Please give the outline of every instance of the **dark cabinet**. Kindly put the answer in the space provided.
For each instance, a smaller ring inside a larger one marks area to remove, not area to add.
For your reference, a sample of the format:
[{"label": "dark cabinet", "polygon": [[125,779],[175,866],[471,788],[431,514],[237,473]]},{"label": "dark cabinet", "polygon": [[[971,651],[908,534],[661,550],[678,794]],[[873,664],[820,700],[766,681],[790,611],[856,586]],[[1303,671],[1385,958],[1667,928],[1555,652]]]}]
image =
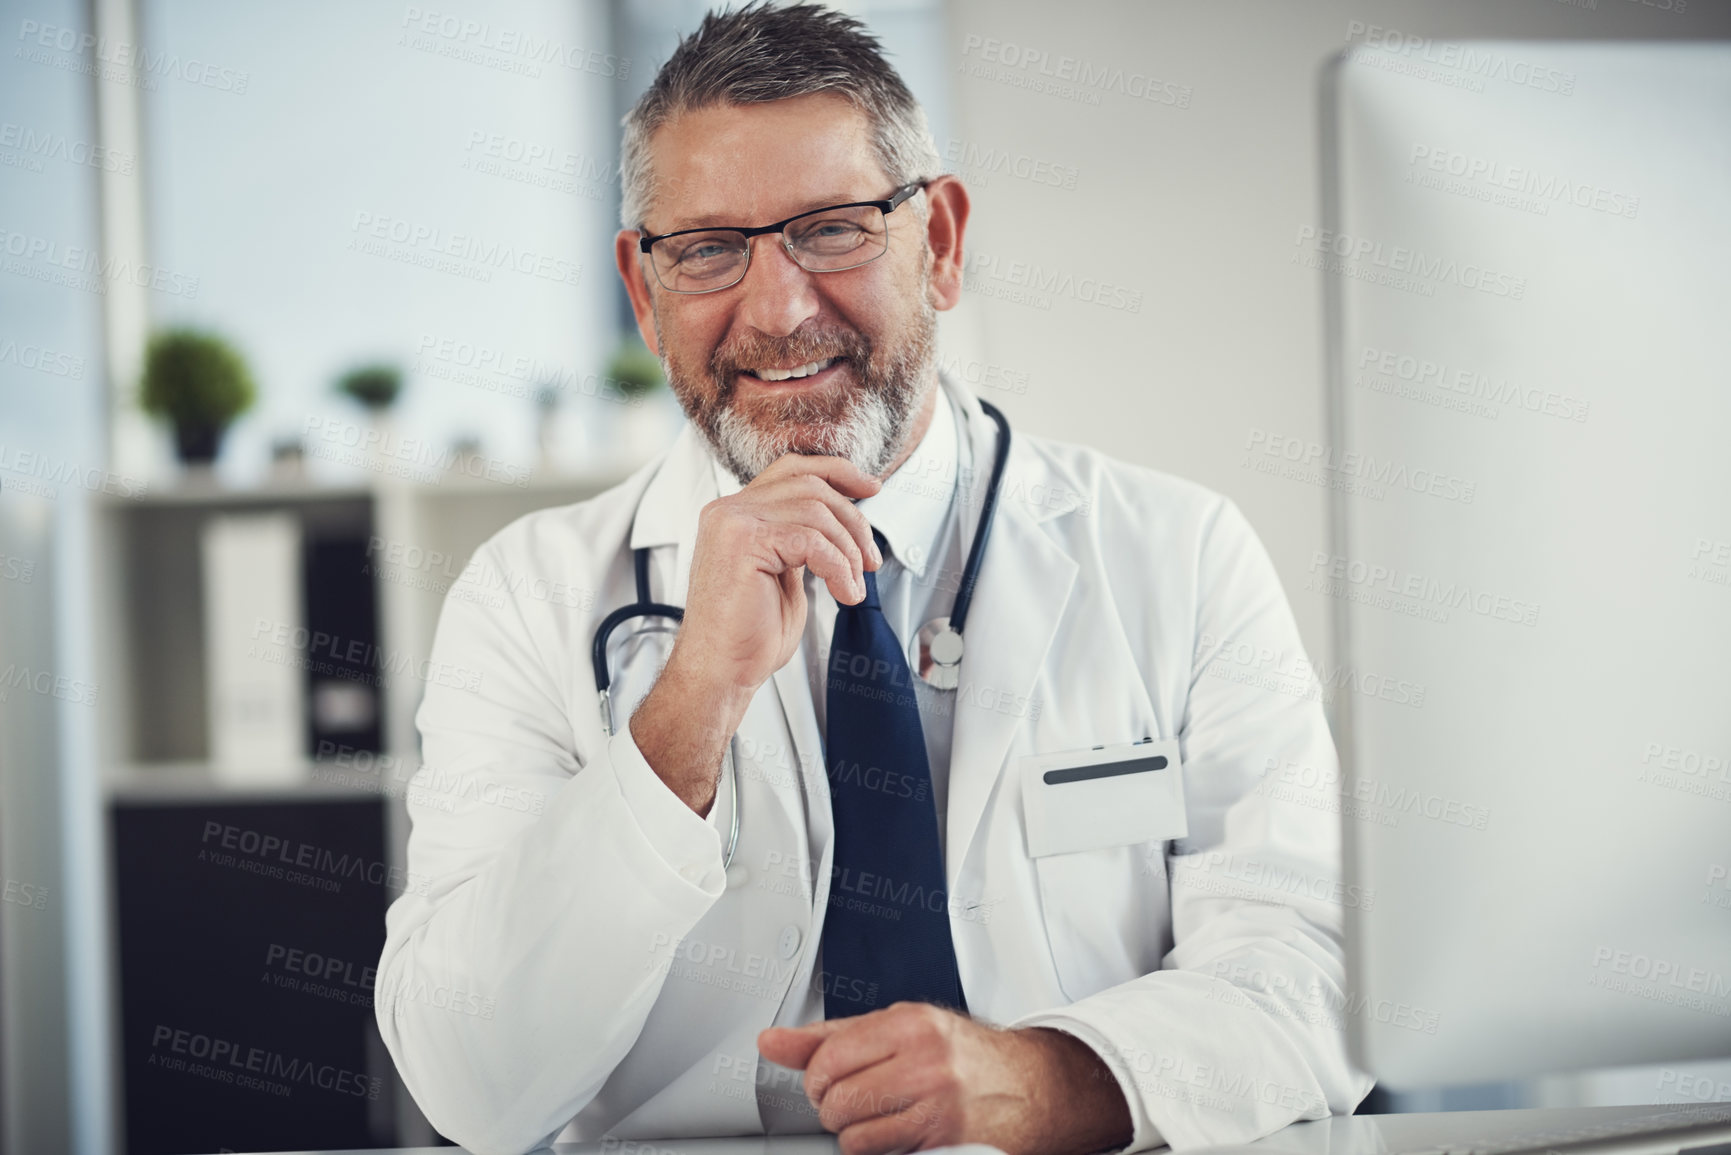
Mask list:
[{"label": "dark cabinet", "polygon": [[373,1019],[374,971],[383,945],[385,909],[404,885],[400,870],[389,866],[383,802],[375,797],[257,802],[115,802],[112,812],[118,933],[121,1061],[124,1079],[124,1131],[127,1155],[377,1147],[396,1143],[390,1066]]}]

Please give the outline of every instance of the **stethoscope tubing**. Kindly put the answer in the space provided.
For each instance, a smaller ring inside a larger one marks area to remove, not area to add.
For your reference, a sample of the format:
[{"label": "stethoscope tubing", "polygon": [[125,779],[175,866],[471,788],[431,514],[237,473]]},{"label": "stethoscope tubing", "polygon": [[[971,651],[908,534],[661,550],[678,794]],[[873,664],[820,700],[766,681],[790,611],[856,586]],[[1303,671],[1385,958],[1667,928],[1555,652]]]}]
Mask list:
[{"label": "stethoscope tubing", "polygon": [[957,595],[949,617],[949,626],[957,635],[962,633],[981,568],[986,545],[989,539],[1011,445],[1011,433],[1008,421],[1002,412],[989,402],[980,400],[981,408],[997,425],[999,435],[996,442],[992,470],[983,499],[978,526],[973,537],[960,579]]}]

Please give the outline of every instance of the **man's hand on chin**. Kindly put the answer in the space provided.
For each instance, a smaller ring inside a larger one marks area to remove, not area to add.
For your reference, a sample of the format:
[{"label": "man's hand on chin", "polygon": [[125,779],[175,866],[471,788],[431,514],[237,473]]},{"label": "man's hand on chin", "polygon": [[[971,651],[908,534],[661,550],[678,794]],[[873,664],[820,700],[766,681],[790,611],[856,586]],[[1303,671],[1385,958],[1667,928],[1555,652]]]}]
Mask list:
[{"label": "man's hand on chin", "polygon": [[843,1155],[882,1155],[964,1143],[987,1143],[1014,1155],[1078,1155],[1128,1144],[1133,1130],[1128,1106],[1109,1068],[1089,1046],[1073,1036],[1045,1028],[1006,1030],[985,1027],[962,1015],[927,1004],[898,1003],[881,1011],[794,1028],[771,1028],[759,1033],[758,1045],[765,1058],[784,1067],[805,1070],[804,1086],[824,1128],[838,1135]]}]

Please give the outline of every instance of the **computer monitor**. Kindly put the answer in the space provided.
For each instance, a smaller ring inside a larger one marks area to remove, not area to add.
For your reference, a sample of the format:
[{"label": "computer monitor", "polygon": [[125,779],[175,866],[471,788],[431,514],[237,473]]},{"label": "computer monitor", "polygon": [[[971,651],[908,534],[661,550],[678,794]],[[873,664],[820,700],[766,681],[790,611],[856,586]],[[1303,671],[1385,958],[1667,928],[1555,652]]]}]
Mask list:
[{"label": "computer monitor", "polygon": [[[1720,44],[1497,42],[1441,44],[1386,31],[1331,63],[1322,82],[1324,221],[1298,230],[1297,259],[1319,270],[1327,300],[1330,440],[1303,453],[1331,490],[1331,546],[1313,556],[1304,585],[1332,600],[1341,777],[1329,801],[1343,813],[1348,890],[1349,1030],[1358,1063],[1394,1089],[1518,1079],[1571,1069],[1731,1056],[1731,46]],[[1296,789],[1305,787],[1305,767],[1281,767]]]}]

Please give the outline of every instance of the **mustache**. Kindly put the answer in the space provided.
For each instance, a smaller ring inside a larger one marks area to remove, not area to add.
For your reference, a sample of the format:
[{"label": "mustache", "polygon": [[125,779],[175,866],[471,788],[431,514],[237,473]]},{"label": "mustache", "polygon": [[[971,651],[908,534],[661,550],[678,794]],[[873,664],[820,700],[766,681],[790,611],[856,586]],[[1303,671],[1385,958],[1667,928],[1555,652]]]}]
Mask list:
[{"label": "mustache", "polygon": [[871,363],[872,342],[862,334],[852,329],[808,330],[802,328],[785,337],[774,337],[754,331],[716,348],[709,360],[710,376],[718,388],[718,400],[726,402],[736,390],[736,375],[750,367],[769,365],[795,365],[833,358],[845,358],[859,371]]}]

